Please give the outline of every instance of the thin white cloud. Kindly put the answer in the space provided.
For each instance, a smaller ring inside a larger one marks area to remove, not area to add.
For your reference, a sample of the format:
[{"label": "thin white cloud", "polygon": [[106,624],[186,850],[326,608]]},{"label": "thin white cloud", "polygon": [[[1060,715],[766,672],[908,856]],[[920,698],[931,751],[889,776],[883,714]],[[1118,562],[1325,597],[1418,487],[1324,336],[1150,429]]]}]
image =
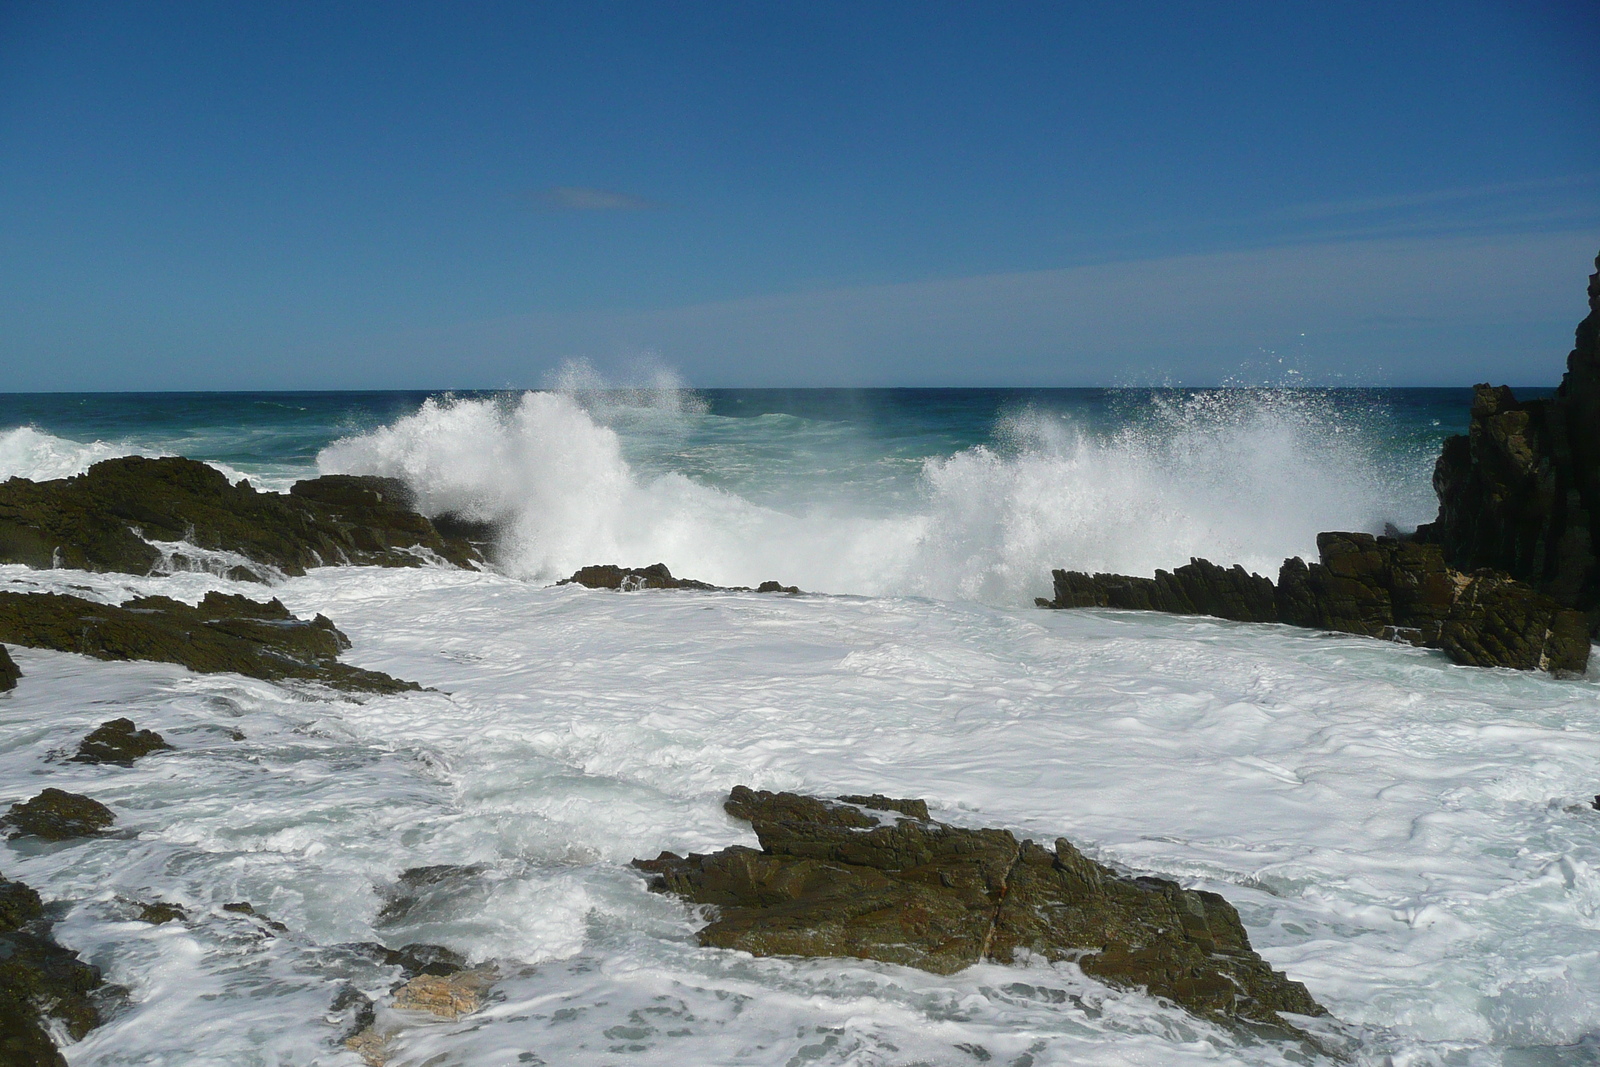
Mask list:
[{"label": "thin white cloud", "polygon": [[559,186],[539,190],[529,194],[530,201],[536,206],[549,211],[606,212],[623,212],[653,210],[662,207],[660,203],[626,193],[580,186]]}]

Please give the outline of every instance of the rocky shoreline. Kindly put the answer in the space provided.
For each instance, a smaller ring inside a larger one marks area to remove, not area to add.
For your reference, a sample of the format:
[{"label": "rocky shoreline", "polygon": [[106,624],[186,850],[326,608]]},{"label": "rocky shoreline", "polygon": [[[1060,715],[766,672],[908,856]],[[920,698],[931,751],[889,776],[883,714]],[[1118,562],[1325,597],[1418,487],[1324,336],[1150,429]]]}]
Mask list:
[{"label": "rocky shoreline", "polygon": [[1011,964],[1024,955],[1075,962],[1084,972],[1113,986],[1144,989],[1201,1016],[1286,1025],[1280,1013],[1309,1016],[1327,1014],[1302,985],[1275,971],[1253,950],[1235,909],[1218,894],[1184,889],[1168,879],[1125,876],[1088,858],[1064,838],[1047,848],[998,829],[965,829],[931,820],[924,801],[848,795],[831,800],[736,787],[723,805],[730,816],[751,823],[762,849],[734,846],[709,855],[665,853],[633,864],[651,876],[651,888],[716,908],[714,920],[697,933],[701,945],[771,955],[874,959],[949,975],[981,961]]},{"label": "rocky shoreline", "polygon": [[1588,284],[1589,314],[1579,325],[1561,384],[1554,398],[1519,402],[1507,386],[1476,385],[1469,432],[1446,439],[1432,479],[1439,502],[1438,517],[1408,537],[1331,532],[1318,535],[1319,562],[1285,559],[1276,581],[1200,559],[1150,578],[1055,569],[1053,597],[1035,603],[1048,608],[1106,607],[1219,617],[1238,621],[1273,622],[1390,639],[1442,650],[1455,664],[1581,674],[1587,670],[1592,639],[1600,637],[1600,320],[1600,261]]}]

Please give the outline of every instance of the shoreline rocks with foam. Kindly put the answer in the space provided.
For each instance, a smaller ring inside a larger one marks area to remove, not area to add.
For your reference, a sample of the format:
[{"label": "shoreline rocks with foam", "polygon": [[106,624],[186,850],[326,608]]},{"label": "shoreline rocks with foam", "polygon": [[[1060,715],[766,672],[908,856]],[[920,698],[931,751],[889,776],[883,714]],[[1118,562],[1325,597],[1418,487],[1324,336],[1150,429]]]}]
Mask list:
[{"label": "shoreline rocks with foam", "polygon": [[924,802],[875,796],[842,797],[834,801],[736,786],[724,804],[728,814],[751,823],[762,849],[734,846],[712,854],[681,857],[668,852],[633,864],[653,876],[650,888],[718,909],[715,919],[698,933],[701,944],[765,955],[863,957],[949,975],[981,961],[1011,963],[1019,954],[1074,961],[1088,974],[1117,987],[1142,987],[1201,1016],[1285,1025],[1279,1014],[1326,1015],[1303,985],[1274,970],[1253,950],[1235,909],[1217,894],[1183,889],[1167,879],[1125,876],[1087,858],[1063,838],[1048,849],[998,829],[967,829],[932,821]]},{"label": "shoreline rocks with foam", "polygon": [[412,495],[399,480],[366,476],[330,475],[296,483],[287,494],[256,491],[246,480],[234,485],[216,468],[190,459],[128,456],[96,463],[81,475],[42,483],[14,477],[0,484],[0,562],[146,575],[171,570],[211,570],[233,580],[264,581],[275,576],[302,575],[309,568],[340,563],[414,568],[432,560],[469,568],[485,562],[481,543],[472,539],[489,533],[478,525],[440,518],[449,535],[412,508]]},{"label": "shoreline rocks with foam", "polygon": [[210,592],[194,607],[163,596],[140,597],[115,606],[57,593],[0,591],[0,640],[18,645],[76,653],[104,660],[147,660],[178,664],[200,673],[233,672],[269,681],[296,680],[318,682],[339,690],[390,693],[421,689],[417,684],[342,663],[337,658],[351,643],[324,615],[308,620],[295,617],[277,599],[264,603],[242,596]]},{"label": "shoreline rocks with foam", "polygon": [[795,586],[786,586],[777,581],[765,581],[753,589],[746,586],[724,587],[692,579],[674,577],[666,565],[659,562],[643,568],[625,568],[614,564],[592,565],[581,568],[570,577],[559,581],[557,585],[577,584],[591,589],[603,589],[629,592],[647,589],[686,589],[703,591],[777,593],[800,595],[802,590]]},{"label": "shoreline rocks with foam", "polygon": [[1587,621],[1581,614],[1511,577],[1485,569],[1465,574],[1446,565],[1440,546],[1360,533],[1323,533],[1318,536],[1320,562],[1308,564],[1297,556],[1284,561],[1277,583],[1236,566],[1228,570],[1202,559],[1150,578],[1053,570],[1054,598],[1035,602],[1049,608],[1107,607],[1209,616],[1248,622],[1281,622],[1304,627],[1392,639],[1441,650],[1456,664],[1583,674],[1591,652]]}]

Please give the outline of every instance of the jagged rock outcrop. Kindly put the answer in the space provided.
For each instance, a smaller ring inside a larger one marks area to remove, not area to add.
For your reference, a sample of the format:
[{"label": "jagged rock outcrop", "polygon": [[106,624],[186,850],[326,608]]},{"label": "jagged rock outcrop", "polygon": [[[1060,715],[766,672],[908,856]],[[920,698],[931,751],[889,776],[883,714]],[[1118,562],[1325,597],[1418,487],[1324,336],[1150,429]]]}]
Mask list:
[{"label": "jagged rock outcrop", "polygon": [[1124,876],[1087,858],[1063,838],[1047,849],[1003,830],[959,828],[930,820],[924,801],[853,795],[829,801],[788,793],[757,792],[741,786],[733,789],[724,807],[734,817],[750,821],[762,849],[734,846],[709,855],[667,853],[634,864],[652,875],[652,888],[717,908],[716,918],[698,934],[701,944],[767,955],[867,958],[948,974],[984,960],[1010,964],[1020,951],[1078,963],[1085,972],[1110,984],[1147,989],[1201,1015],[1281,1024],[1279,1013],[1326,1014],[1301,984],[1275,971],[1253,951],[1235,910],[1222,897],[1157,878]]},{"label": "jagged rock outcrop", "polygon": [[1241,621],[1273,622],[1394,639],[1442,650],[1456,664],[1583,673],[1591,649],[1585,617],[1528,585],[1487,569],[1464,573],[1447,566],[1441,546],[1359,533],[1323,533],[1318,536],[1320,562],[1308,564],[1297,556],[1284,562],[1277,583],[1236,566],[1226,570],[1199,558],[1173,572],[1158,571],[1155,579],[1054,570],[1054,599],[1037,603],[1052,608],[1110,607],[1209,615]]},{"label": "jagged rock outcrop", "polygon": [[1493,568],[1534,586],[1563,605],[1586,613],[1590,633],[1600,637],[1600,453],[1600,275],[1599,271],[1588,279],[1589,315],[1579,324],[1560,389],[1553,398],[1518,401],[1509,387],[1476,386],[1469,432],[1447,439],[1433,476],[1441,507],[1435,521],[1417,530],[1417,539],[1441,545],[1447,562],[1459,569]]},{"label": "jagged rock outcrop", "polygon": [[31,799],[13,804],[7,814],[0,818],[0,827],[9,837],[32,836],[51,841],[60,841],[97,835],[111,826],[115,820],[113,812],[103,804],[88,797],[49,787]]},{"label": "jagged rock outcrop", "polygon": [[[613,564],[588,566],[580,569],[568,578],[557,581],[557,585],[576,584],[593,589],[607,589],[628,592],[644,589],[686,589],[728,592],[751,592],[751,587],[722,587],[691,579],[675,578],[663,562],[640,568],[624,568]],[[798,587],[781,585],[778,581],[765,581],[753,591],[763,593],[781,593],[797,595],[801,592]]]},{"label": "jagged rock outcrop", "polygon": [[66,1061],[49,1035],[50,1022],[59,1023],[74,1040],[79,1040],[102,1021],[92,995],[102,984],[100,972],[54,941],[50,935],[50,923],[39,895],[27,885],[0,877],[0,1064],[18,1067],[65,1067]]},{"label": "jagged rock outcrop", "polygon": [[0,692],[7,691],[15,688],[22,675],[21,671],[9,654],[4,645],[0,645]]},{"label": "jagged rock outcrop", "polygon": [[[223,566],[229,578],[260,581],[274,572],[296,576],[311,567],[343,563],[417,567],[432,557],[465,567],[482,562],[484,554],[466,533],[483,532],[458,521],[448,537],[428,519],[412,510],[411,494],[399,480],[335,474],[297,483],[288,494],[256,491],[247,481],[233,486],[216,468],[185,458],[122,457],[97,463],[82,475],[40,483],[16,477],[0,484],[0,563],[21,563],[35,568],[64,567],[145,575],[165,568],[194,569]],[[183,542],[205,551],[234,554],[244,559],[231,565],[183,557],[183,551],[164,549],[150,542]]]},{"label": "jagged rock outcrop", "polygon": [[119,718],[106,722],[84,737],[71,761],[94,764],[110,763],[129,767],[136,760],[153,752],[172,748],[157,731],[138,729],[131,719]]},{"label": "jagged rock outcrop", "polygon": [[332,622],[320,614],[309,620],[297,619],[276,599],[263,603],[241,596],[210,592],[196,607],[162,596],[140,597],[115,607],[64,594],[0,592],[0,639],[18,645],[78,653],[106,660],[149,660],[179,664],[201,673],[235,672],[270,681],[296,679],[319,682],[338,689],[387,693],[419,689],[416,683],[402,681],[384,674],[340,663],[336,657],[351,644]]}]

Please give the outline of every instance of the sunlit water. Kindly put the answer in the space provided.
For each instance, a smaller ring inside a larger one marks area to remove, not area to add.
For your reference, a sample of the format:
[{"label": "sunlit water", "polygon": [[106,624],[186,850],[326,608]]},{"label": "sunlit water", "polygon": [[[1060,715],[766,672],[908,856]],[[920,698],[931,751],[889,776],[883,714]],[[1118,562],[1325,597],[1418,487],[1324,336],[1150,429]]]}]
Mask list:
[{"label": "sunlit water", "polygon": [[[382,1011],[396,1064],[1274,1064],[1325,1059],[1314,1046],[1233,1032],[1062,966],[976,967],[949,978],[859,961],[758,959],[696,946],[694,913],[645,889],[630,858],[754,841],[719,805],[730,785],[927,797],[938,819],[1073,840],[1100,861],[1221,892],[1238,906],[1256,946],[1330,1008],[1321,1043],[1371,1065],[1600,1063],[1600,733],[1600,682],[1453,667],[1438,653],[1311,631],[1129,613],[1036,611],[1053,565],[1144,573],[1200,555],[1272,573],[1284,554],[1314,552],[1315,532],[1431,519],[1430,467],[1441,437],[1465,423],[1464,393],[608,393],[578,388],[523,396],[304,396],[0,400],[0,475],[62,476],[115,453],[190,453],[267,487],[323,470],[406,478],[427,511],[463,511],[501,524],[503,550],[495,571],[326,569],[264,589],[198,574],[138,578],[0,567],[0,589],[56,589],[113,601],[156,590],[193,601],[210,588],[281,597],[296,613],[326,612],[355,642],[348,661],[415,680],[437,691],[353,700],[313,689],[14,649],[26,677],[0,704],[0,802],[53,786],[92,794],[119,813],[116,837],[57,845],[9,841],[0,868],[60,902],[59,936],[129,991],[113,1021],[67,1051],[72,1064],[354,1064],[330,1007],[345,984],[382,999],[395,977],[341,944],[440,942],[499,968],[489,1007],[452,1023]],[[588,562],[660,562],[687,576],[736,585],[777,578],[827,595],[595,592],[549,582]],[[62,762],[88,728],[120,714],[160,731],[178,748],[124,768]],[[485,865],[394,926],[380,920],[384,891],[404,868],[439,863]],[[188,922],[144,925],[130,901],[181,903]],[[242,899],[289,929],[278,934],[220,905]]]}]

